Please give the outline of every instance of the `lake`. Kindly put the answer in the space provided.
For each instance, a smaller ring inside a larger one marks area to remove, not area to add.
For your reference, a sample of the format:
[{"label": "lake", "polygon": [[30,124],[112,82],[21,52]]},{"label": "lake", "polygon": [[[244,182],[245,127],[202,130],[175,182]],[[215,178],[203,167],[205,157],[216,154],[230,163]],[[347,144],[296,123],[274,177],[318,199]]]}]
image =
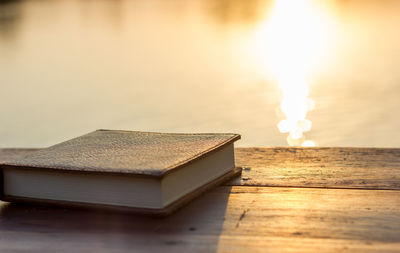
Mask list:
[{"label": "lake", "polygon": [[282,146],[289,145],[399,147],[400,143],[400,98],[400,1],[342,0],[333,1],[289,0],[264,1],[258,0],[135,0],[72,0],[4,1],[0,2],[0,147],[45,147],[100,128],[170,132],[234,132],[243,135],[238,146]]}]

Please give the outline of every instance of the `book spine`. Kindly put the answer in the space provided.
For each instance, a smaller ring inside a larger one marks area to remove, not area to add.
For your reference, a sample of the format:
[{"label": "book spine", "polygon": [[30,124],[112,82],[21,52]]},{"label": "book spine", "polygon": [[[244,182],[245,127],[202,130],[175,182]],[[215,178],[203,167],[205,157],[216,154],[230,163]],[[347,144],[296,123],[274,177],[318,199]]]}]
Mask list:
[{"label": "book spine", "polygon": [[0,199],[1,201],[5,201],[4,194],[4,176],[3,169],[0,165]]}]

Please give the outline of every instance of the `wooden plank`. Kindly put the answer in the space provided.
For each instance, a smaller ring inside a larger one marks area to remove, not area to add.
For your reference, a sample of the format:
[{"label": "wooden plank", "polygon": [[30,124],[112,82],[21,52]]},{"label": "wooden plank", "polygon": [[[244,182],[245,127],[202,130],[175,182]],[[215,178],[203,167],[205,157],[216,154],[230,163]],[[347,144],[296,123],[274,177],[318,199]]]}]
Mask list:
[{"label": "wooden plank", "polygon": [[159,219],[126,214],[106,213],[98,213],[75,210],[16,205],[3,203],[0,210],[0,251],[59,252],[132,252],[136,251],[159,252],[252,252],[278,251],[283,252],[319,252],[324,251],[337,252],[374,252],[378,251],[395,252],[400,251],[400,191],[382,190],[368,190],[262,187],[235,186],[231,187],[218,187],[218,188],[196,200],[173,215],[163,219]]},{"label": "wooden plank", "polygon": [[271,186],[300,187],[350,188],[377,189],[400,189],[400,149],[378,148],[289,148],[282,147],[278,148],[235,148],[236,164],[245,167],[241,178],[229,183],[229,185]]},{"label": "wooden plank", "polygon": [[[279,147],[275,148],[235,148],[236,165],[245,167],[241,177],[227,184],[228,185],[271,186],[290,187],[309,187],[342,188],[387,189],[400,189],[400,149],[376,148],[300,148]],[[38,149],[0,149],[0,162],[3,160],[36,151]]]}]

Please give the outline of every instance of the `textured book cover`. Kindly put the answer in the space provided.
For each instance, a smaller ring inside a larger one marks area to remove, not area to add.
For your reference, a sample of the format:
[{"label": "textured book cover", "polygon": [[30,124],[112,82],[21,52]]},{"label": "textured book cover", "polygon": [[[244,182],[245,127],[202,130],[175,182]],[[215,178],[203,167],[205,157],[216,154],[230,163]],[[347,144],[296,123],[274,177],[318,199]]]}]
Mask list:
[{"label": "textured book cover", "polygon": [[[27,154],[2,163],[1,168],[31,169],[57,171],[62,172],[75,171],[88,173],[115,174],[162,179],[167,175],[176,171],[198,160],[203,159],[210,155],[240,139],[240,135],[234,134],[181,134],[110,130],[98,130],[93,132],[59,144]],[[165,208],[160,213],[170,212],[206,190],[240,173],[240,169],[232,169],[230,172],[204,185],[184,198]],[[1,194],[3,200],[15,200],[25,202],[36,202],[22,198],[10,198]],[[43,201],[51,203],[55,201]]]},{"label": "textured book cover", "polygon": [[98,172],[127,173],[145,176],[161,177],[185,165],[209,154],[228,144],[240,139],[240,135],[234,134],[178,134],[130,131],[106,130],[98,130],[93,132],[30,154],[12,161],[7,161],[5,166],[44,168],[58,170],[73,170]]}]

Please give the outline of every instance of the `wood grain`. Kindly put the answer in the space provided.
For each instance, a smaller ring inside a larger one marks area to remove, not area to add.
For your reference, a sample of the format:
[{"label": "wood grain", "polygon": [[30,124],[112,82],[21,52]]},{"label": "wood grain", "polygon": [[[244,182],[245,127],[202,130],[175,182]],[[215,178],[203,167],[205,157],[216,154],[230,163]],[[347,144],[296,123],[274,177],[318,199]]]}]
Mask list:
[{"label": "wood grain", "polygon": [[[236,164],[245,168],[241,177],[229,183],[228,185],[270,186],[291,187],[308,187],[341,188],[380,189],[400,189],[400,149],[376,148],[294,148],[279,147],[275,148],[235,148]],[[38,150],[36,149],[0,149],[0,162],[9,158],[13,158]]]},{"label": "wood grain", "polygon": [[239,148],[235,149],[236,165],[245,167],[241,178],[229,183],[233,185],[269,186],[300,187],[346,188],[377,189],[400,189],[400,149],[370,148],[282,148]]},{"label": "wood grain", "polygon": [[0,212],[0,251],[13,250],[17,251],[66,252],[76,251],[117,252],[139,251],[166,252],[264,252],[268,251],[303,252],[318,251],[365,252],[382,250],[386,252],[397,252],[400,248],[400,218],[399,214],[400,192],[388,190],[367,190],[260,187],[237,186],[231,187],[226,186],[218,188],[196,200],[173,215],[163,219],[158,219],[125,214],[85,212],[87,211],[4,204]]},{"label": "wood grain", "polygon": [[[244,166],[242,177],[225,186],[219,187],[201,197],[169,217],[161,219],[122,213],[89,212],[81,210],[19,205],[0,202],[0,252],[150,252],[370,252],[400,252],[400,149],[352,148],[237,148],[235,152],[237,165]],[[0,149],[0,162],[36,150]]]}]

